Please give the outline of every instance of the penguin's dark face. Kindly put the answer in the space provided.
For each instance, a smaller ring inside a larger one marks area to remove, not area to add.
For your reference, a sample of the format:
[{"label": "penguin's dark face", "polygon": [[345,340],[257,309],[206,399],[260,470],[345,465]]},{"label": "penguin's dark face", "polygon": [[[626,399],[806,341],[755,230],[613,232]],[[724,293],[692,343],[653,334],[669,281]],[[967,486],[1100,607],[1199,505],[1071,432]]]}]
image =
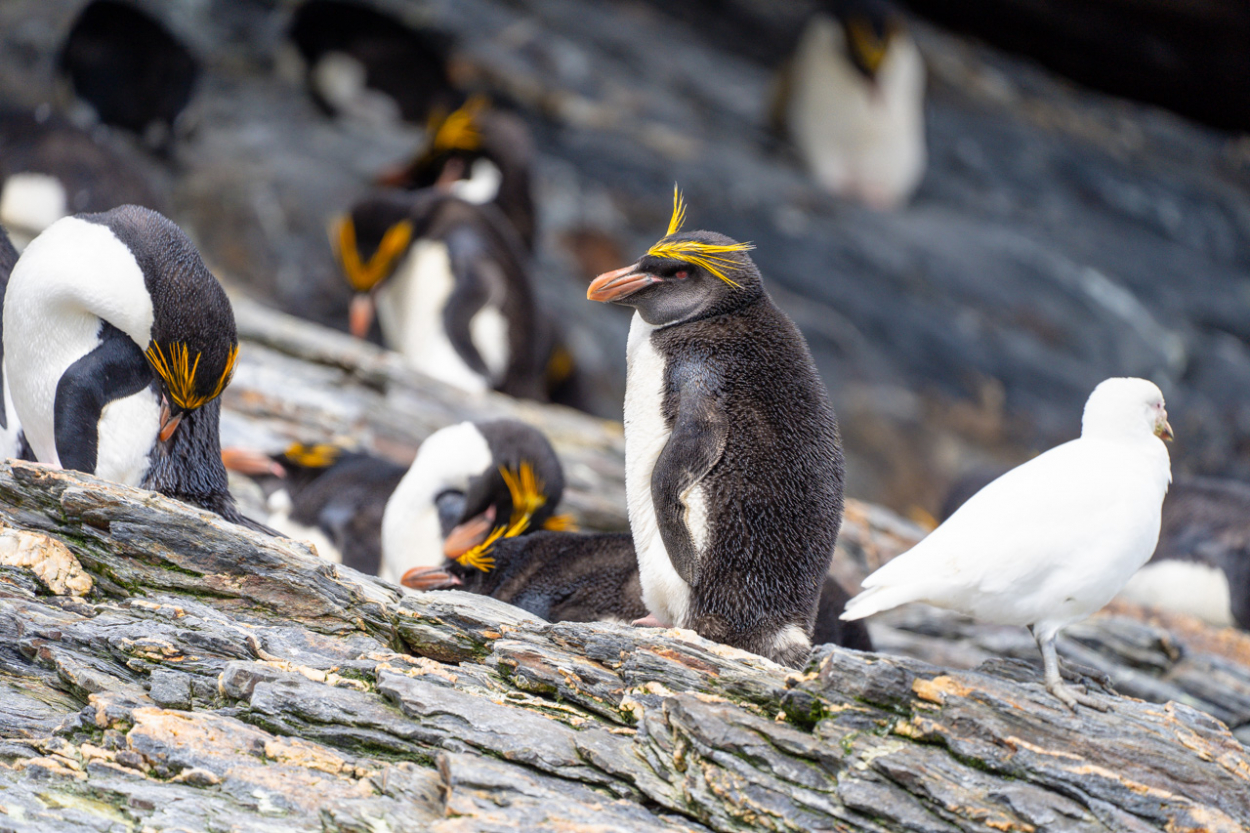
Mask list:
[{"label": "penguin's dark face", "polygon": [[890,4],[881,0],[847,0],[837,12],[843,27],[848,57],[855,68],[868,80],[875,83],[894,36],[904,25],[897,10]]},{"label": "penguin's dark face", "polygon": [[413,240],[414,224],[410,216],[410,207],[401,201],[372,197],[354,206],[349,214],[336,220],[331,227],[331,239],[339,265],[348,283],[356,292],[350,312],[350,331],[358,338],[366,337],[373,319],[373,305],[370,293],[392,274]]},{"label": "penguin's dark face", "polygon": [[763,292],[759,272],[746,252],[749,244],[742,244],[715,232],[697,231],[669,235],[654,246],[637,263],[599,276],[590,285],[587,296],[590,300],[616,303],[635,308],[644,321],[654,326],[665,326],[698,319],[730,311],[759,297]]}]

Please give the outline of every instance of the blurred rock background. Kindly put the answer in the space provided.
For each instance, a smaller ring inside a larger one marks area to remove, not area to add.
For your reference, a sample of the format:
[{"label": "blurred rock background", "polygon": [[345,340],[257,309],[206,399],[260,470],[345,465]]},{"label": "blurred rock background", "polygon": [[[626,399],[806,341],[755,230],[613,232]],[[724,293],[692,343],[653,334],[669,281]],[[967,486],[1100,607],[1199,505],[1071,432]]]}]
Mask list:
[{"label": "blurred rock background", "polygon": [[[850,493],[919,517],[935,512],[950,482],[973,467],[1015,462],[1078,433],[1081,404],[1095,384],[1109,375],[1147,375],[1164,389],[1177,439],[1172,453],[1176,472],[1250,476],[1250,139],[1157,108],[1089,91],[1031,62],[914,19],[912,29],[928,67],[928,171],[910,207],[884,214],[830,197],[813,185],[767,124],[773,69],[787,56],[815,2],[578,3],[573,0],[377,0],[376,6],[455,38],[455,77],[515,107],[534,133],[540,237],[533,272],[541,300],[565,322],[578,363],[595,382],[594,411],[619,417],[628,311],[585,302],[585,283],[599,271],[632,262],[666,227],[674,181],[681,184],[690,206],[688,223],[752,241],[769,290],[805,331],[843,424]],[[344,329],[349,294],[333,263],[325,226],[366,190],[376,173],[407,158],[423,140],[419,124],[328,118],[308,98],[283,36],[296,3],[277,0],[146,0],[138,3],[163,21],[198,56],[204,70],[167,156],[154,155],[130,135],[96,127],[96,138],[140,167],[223,280],[261,302]],[[55,81],[54,55],[82,0],[6,0],[0,4],[0,104],[76,112],[64,83]]]}]

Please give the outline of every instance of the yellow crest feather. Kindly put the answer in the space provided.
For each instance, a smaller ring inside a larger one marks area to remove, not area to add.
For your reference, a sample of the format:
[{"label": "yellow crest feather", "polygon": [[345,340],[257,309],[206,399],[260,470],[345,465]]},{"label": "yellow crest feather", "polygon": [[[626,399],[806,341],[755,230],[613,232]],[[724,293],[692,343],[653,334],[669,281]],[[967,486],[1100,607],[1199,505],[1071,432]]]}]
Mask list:
[{"label": "yellow crest feather", "polygon": [[154,340],[144,352],[156,373],[164,380],[170,398],[175,405],[186,411],[195,410],[218,396],[230,382],[237,359],[238,344],[231,346],[224,369],[213,390],[207,395],[198,394],[196,390],[196,376],[201,353],[197,353],[193,361],[190,356],[186,343],[174,342],[163,348]]},{"label": "yellow crest feather", "polygon": [[542,529],[550,531],[562,531],[573,532],[578,531],[578,526],[572,515],[568,514],[551,515],[544,523]]},{"label": "yellow crest feather", "polygon": [[495,567],[495,559],[487,554],[501,537],[505,537],[506,528],[501,526],[495,528],[488,537],[479,544],[454,559],[463,566],[475,568],[483,572],[488,572]]},{"label": "yellow crest feather", "polygon": [[323,443],[308,445],[301,443],[294,443],[285,450],[284,456],[291,462],[299,466],[310,468],[326,468],[334,464],[341,455],[343,450],[335,445]]},{"label": "yellow crest feather", "polygon": [[505,537],[513,537],[520,534],[526,530],[534,513],[546,503],[547,499],[544,493],[545,485],[536,475],[532,464],[523,460],[516,469],[501,466],[499,470],[511,495],[513,508]]},{"label": "yellow crest feather", "polygon": [[481,147],[481,137],[476,117],[487,108],[487,99],[479,94],[470,97],[462,107],[444,117],[435,116],[431,118],[428,128],[433,134],[432,147],[437,152],[452,150],[476,151]]},{"label": "yellow crest feather", "polygon": [[709,244],[691,240],[664,242],[680,231],[685,219],[686,205],[679,189],[675,184],[674,190],[673,211],[665,237],[649,248],[645,255],[663,258],[681,260],[697,265],[733,287],[741,287],[724,273],[726,267],[734,265],[734,260],[725,255],[749,251],[755,248],[752,243]]},{"label": "yellow crest feather", "polygon": [[354,223],[350,217],[342,217],[337,221],[336,232],[332,234],[332,242],[340,264],[349,285],[358,292],[368,292],[389,274],[395,262],[408,248],[414,229],[411,221],[404,220],[392,226],[384,235],[377,249],[366,264],[361,261],[356,238]]}]

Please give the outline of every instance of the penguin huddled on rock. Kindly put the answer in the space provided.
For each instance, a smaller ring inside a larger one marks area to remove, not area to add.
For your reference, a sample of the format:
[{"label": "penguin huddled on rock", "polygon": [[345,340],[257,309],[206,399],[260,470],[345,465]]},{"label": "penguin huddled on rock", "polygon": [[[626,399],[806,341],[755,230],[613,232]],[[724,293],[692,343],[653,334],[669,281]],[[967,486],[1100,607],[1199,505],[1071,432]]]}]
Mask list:
[{"label": "penguin huddled on rock", "polygon": [[336,221],[332,233],[335,252],[346,279],[356,292],[351,311],[351,330],[358,338],[368,334],[375,308],[385,341],[416,369],[440,381],[470,392],[494,390],[523,398],[545,400],[547,382],[544,361],[548,341],[539,324],[522,245],[510,225],[492,205],[474,205],[449,194],[430,189],[412,194],[376,194],[354,205],[349,214]]},{"label": "penguin huddled on rock", "polygon": [[795,146],[806,168],[821,186],[833,193],[858,200],[874,208],[893,208],[906,202],[920,183],[927,161],[924,127],[924,63],[899,10],[888,0],[839,0],[831,6],[836,18],[820,12],[811,18],[788,65],[782,71],[774,104],[774,118]]},{"label": "penguin huddled on rock", "polygon": [[0,223],[6,226],[14,243],[19,250],[56,220],[73,213],[104,211],[122,204],[135,204],[162,211],[164,202],[142,169],[132,161],[121,156],[102,141],[45,108],[31,111],[0,107]]},{"label": "penguin huddled on rock", "polygon": [[71,80],[76,94],[93,108],[101,122],[135,132],[153,146],[168,147],[177,117],[190,100],[199,72],[198,62],[188,49],[157,20],[131,3],[114,0],[92,0],[81,12],[70,29],[59,55],[59,67]]},{"label": "penguin huddled on rock", "polygon": [[397,584],[414,568],[439,566],[448,558],[480,571],[488,565],[481,555],[491,544],[538,530],[570,528],[570,519],[555,513],[564,490],[563,469],[548,440],[540,431],[514,420],[461,423],[438,430],[423,442],[413,463],[387,502],[382,524],[382,555],[379,576]]},{"label": "penguin huddled on rock", "polygon": [[525,122],[514,115],[491,107],[483,96],[475,95],[454,112],[437,114],[430,120],[426,147],[406,165],[379,177],[379,184],[412,189],[438,187],[474,204],[494,204],[511,223],[527,249],[533,251],[535,234],[535,212],[531,190],[531,170],[535,150]]},{"label": "penguin huddled on rock", "polygon": [[452,86],[446,65],[451,46],[450,38],[431,30],[414,28],[369,4],[347,0],[310,0],[302,4],[292,18],[288,34],[304,63],[307,88],[318,106],[328,114],[344,114],[379,123],[399,119],[421,125],[436,108],[448,108],[463,98]]},{"label": "penguin huddled on rock", "polygon": [[376,576],[381,562],[381,525],[386,503],[408,469],[385,458],[331,444],[294,444],[274,456],[246,449],[224,448],[222,457],[227,469],[252,476],[266,492],[268,512],[266,525],[291,538],[311,542],[322,558]]},{"label": "penguin huddled on rock", "polygon": [[34,461],[91,473],[108,480],[147,488],[209,510],[235,522],[243,522],[228,491],[219,438],[220,394],[230,381],[239,349],[230,301],[185,234],[165,217],[149,209],[126,205],[100,214],[82,214],[60,219],[29,244],[13,268],[3,301],[3,356],[12,403]]},{"label": "penguin huddled on rock", "polygon": [[649,623],[690,628],[705,637],[751,651],[792,666],[807,659],[820,589],[829,566],[842,515],[843,460],[835,417],[803,336],[765,292],[759,271],[747,253],[752,247],[711,231],[681,232],[686,208],[675,190],[673,215],[665,236],[632,265],[598,276],[588,289],[588,299],[634,307],[627,351],[627,386],[624,407],[628,509]]}]

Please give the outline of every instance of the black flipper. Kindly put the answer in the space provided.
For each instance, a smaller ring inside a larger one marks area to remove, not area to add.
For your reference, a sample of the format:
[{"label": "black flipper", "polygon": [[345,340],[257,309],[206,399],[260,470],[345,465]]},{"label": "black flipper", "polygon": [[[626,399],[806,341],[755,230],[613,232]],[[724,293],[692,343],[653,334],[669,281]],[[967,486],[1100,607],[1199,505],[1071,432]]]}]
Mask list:
[{"label": "black flipper", "polygon": [[716,380],[706,375],[706,368],[694,367],[687,371],[674,373],[671,383],[679,393],[674,393],[676,416],[671,434],[653,469],[651,481],[651,490],[659,531],[674,569],[692,587],[698,587],[701,565],[690,530],[684,520],[687,511],[682,497],[710,472],[720,460],[726,445],[728,429],[723,410],[717,403]]},{"label": "black flipper", "polygon": [[98,425],[103,409],[109,402],[135,394],[154,383],[154,375],[143,353],[130,337],[109,323],[102,320],[98,346],[69,367],[58,382],[54,404],[54,435],[58,458],[63,468],[94,474],[98,453]]},{"label": "black flipper", "polygon": [[445,238],[455,282],[454,288],[445,305],[443,313],[444,330],[453,347],[471,369],[489,379],[490,372],[471,337],[470,324],[473,318],[490,300],[492,281],[485,271],[489,264],[489,254],[483,242],[474,230],[462,226],[450,232]]}]

